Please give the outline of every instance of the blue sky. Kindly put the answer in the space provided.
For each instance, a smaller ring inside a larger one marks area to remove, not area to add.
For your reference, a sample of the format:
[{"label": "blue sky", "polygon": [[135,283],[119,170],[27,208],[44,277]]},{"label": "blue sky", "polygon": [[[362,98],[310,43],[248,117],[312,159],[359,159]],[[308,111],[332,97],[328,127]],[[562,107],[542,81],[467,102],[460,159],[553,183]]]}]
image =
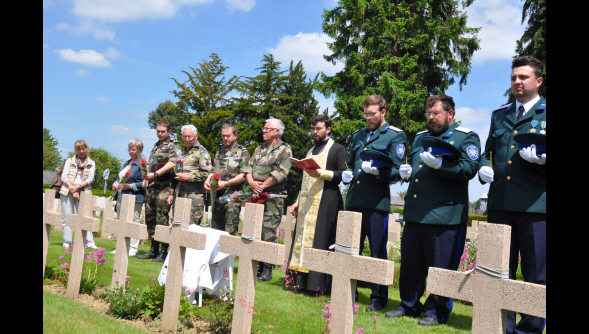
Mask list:
[{"label": "blue sky", "polygon": [[[219,54],[225,66],[229,66],[227,75],[253,76],[263,55],[271,53],[286,66],[293,60],[302,60],[310,78],[320,71],[332,75],[343,66],[325,62],[322,55],[330,53],[325,44],[331,40],[321,31],[323,9],[335,8],[336,0],[297,1],[241,0],[43,0],[43,126],[49,129],[58,140],[63,155],[72,150],[75,140],[83,138],[93,147],[102,146],[122,158],[127,158],[126,148],[129,139],[138,138],[144,142],[147,150],[158,140],[147,124],[147,115],[164,99],[174,99],[170,91],[176,88],[171,78],[185,80],[182,71],[194,67],[213,52]],[[469,26],[483,28],[479,34],[482,49],[475,54],[473,67],[466,86],[460,92],[457,85],[451,87],[446,93],[454,97],[457,107],[457,118],[480,135],[483,147],[487,136],[491,111],[504,103],[503,93],[509,86],[510,63],[514,53],[515,42],[523,32],[525,25],[521,25],[521,2],[517,0],[478,0],[467,9]],[[470,199],[475,200],[488,189],[475,179],[469,184]],[[333,110],[332,101],[317,94],[322,110],[327,107]],[[401,187],[393,185],[390,191],[397,192]]]}]

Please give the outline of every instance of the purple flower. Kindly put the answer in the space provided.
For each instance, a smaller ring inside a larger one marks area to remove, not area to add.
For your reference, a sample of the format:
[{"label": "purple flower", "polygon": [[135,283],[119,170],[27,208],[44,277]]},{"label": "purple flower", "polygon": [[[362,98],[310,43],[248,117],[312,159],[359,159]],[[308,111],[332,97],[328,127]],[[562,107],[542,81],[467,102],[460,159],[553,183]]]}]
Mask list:
[{"label": "purple flower", "polygon": [[63,265],[63,269],[70,267],[69,266],[67,262],[66,261]]},{"label": "purple flower", "polygon": [[69,251],[67,249],[64,251],[66,256],[67,255],[69,254]]},{"label": "purple flower", "polygon": [[129,280],[131,277],[130,276],[126,276],[126,280]]},{"label": "purple flower", "polygon": [[63,261],[64,257],[65,256],[60,256],[59,258],[60,262]]}]

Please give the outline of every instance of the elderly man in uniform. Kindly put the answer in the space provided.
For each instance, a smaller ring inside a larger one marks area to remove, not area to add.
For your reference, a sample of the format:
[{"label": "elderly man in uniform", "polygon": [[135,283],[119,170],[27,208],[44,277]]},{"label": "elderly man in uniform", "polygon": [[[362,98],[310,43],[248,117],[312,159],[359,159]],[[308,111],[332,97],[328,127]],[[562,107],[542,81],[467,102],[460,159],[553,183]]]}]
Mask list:
[{"label": "elderly man in uniform", "polygon": [[179,188],[178,197],[191,199],[191,212],[189,224],[195,224],[200,225],[204,215],[204,182],[212,170],[211,160],[207,150],[198,141],[198,134],[195,126],[190,124],[181,127],[182,137],[185,145],[181,148],[181,153],[183,160],[183,166],[181,172],[177,173],[176,180],[180,181],[178,186]]},{"label": "elderly man in uniform", "polygon": [[[214,162],[214,170],[208,177],[204,185],[205,189],[209,191],[217,192],[216,198],[228,195],[241,194],[241,184],[245,182],[243,170],[249,163],[250,154],[245,147],[237,143],[237,130],[233,124],[226,124],[222,126],[221,132],[223,141],[223,146],[216,151]],[[232,201],[224,204],[218,203],[214,203],[214,209],[212,215],[212,228],[228,232],[232,235],[237,235],[239,224],[239,217],[241,206],[240,202]],[[213,174],[219,174],[223,176],[226,181],[219,181],[216,188],[211,189],[210,185]]]},{"label": "elderly man in uniform", "polygon": [[479,136],[472,130],[460,127],[454,122],[455,104],[451,97],[443,95],[428,96],[426,103],[427,130],[418,132],[408,157],[408,164],[401,165],[400,172],[403,180],[409,180],[409,185],[405,200],[404,220],[405,224],[401,246],[401,271],[399,283],[401,303],[397,309],[386,312],[386,317],[420,316],[423,311],[426,315],[418,320],[419,325],[434,326],[448,321],[453,305],[452,299],[431,294],[422,306],[420,301],[426,286],[426,278],[429,267],[457,270],[465,241],[468,215],[468,183],[476,174],[479,159],[480,145]]},{"label": "elderly man in uniform", "polygon": [[[252,156],[247,167],[243,169],[248,183],[254,192],[253,199],[257,200],[260,193],[287,195],[286,187],[287,177],[292,163],[290,159],[292,155],[291,147],[280,139],[285,129],[284,123],[279,119],[267,119],[265,125],[262,130],[264,143],[257,147]],[[277,243],[277,229],[281,221],[284,209],[284,198],[270,198],[264,202],[265,207],[262,237],[262,241]],[[264,263],[260,262],[257,270],[262,271],[258,279],[260,282],[272,280],[272,264]]]},{"label": "elderly man in uniform", "polygon": [[[479,177],[481,183],[490,183],[488,210],[488,222],[508,225],[512,227],[509,279],[515,279],[518,266],[518,254],[521,254],[521,269],[525,281],[538,284],[546,285],[546,155],[545,151],[546,127],[546,100],[538,94],[539,88],[542,84],[543,66],[541,61],[533,57],[517,57],[512,61],[511,88],[517,102],[497,108],[492,114],[489,134],[480,164]],[[542,333],[545,323],[543,318],[522,314],[520,322],[516,325],[515,312],[508,311],[506,329],[507,334]],[[541,139],[544,149],[537,143],[524,143],[517,137],[524,137]]]},{"label": "elderly man in uniform", "polygon": [[[372,258],[387,259],[388,215],[390,211],[390,193],[389,184],[400,180],[399,169],[405,152],[406,136],[402,130],[392,126],[386,121],[387,106],[384,97],[377,95],[372,95],[363,100],[364,116],[367,121],[367,127],[355,132],[347,164],[353,171],[347,171],[342,174],[342,182],[351,183],[347,193],[346,202],[346,210],[362,213],[361,243],[360,249],[364,248],[365,238],[368,237]],[[388,286],[371,284],[371,303],[365,311],[372,312],[381,310],[388,304]],[[366,150],[370,150],[383,156],[384,160],[388,161],[387,166],[377,167],[372,159],[364,159],[359,155]],[[356,301],[359,296],[356,291]]]},{"label": "elderly man in uniform", "polygon": [[[156,123],[156,130],[159,141],[154,144],[147,167],[148,172],[143,181],[143,187],[147,189],[145,200],[145,217],[149,238],[151,241],[151,248],[147,254],[137,256],[138,259],[152,259],[156,262],[163,262],[167,253],[167,244],[162,244],[162,249],[160,253],[159,247],[160,243],[153,239],[156,225],[168,225],[170,207],[173,200],[172,178],[169,172],[173,169],[177,161],[177,157],[175,151],[176,142],[170,139],[171,127],[169,122],[163,120]],[[151,167],[159,164],[165,164],[163,167],[151,173]]]}]

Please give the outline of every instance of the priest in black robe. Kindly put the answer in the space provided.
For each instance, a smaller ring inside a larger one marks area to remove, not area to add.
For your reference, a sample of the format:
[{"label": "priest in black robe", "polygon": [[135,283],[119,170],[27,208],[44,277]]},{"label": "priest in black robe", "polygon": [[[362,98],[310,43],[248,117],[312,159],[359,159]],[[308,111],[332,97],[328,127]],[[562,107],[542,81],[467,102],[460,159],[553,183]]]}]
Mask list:
[{"label": "priest in black robe", "polygon": [[306,158],[313,158],[319,165],[321,169],[305,169],[300,192],[297,201],[289,209],[292,215],[297,217],[297,223],[293,236],[292,246],[287,275],[293,279],[295,286],[303,287],[308,295],[330,294],[332,275],[309,271],[304,268],[304,248],[311,248],[328,250],[335,242],[338,212],[344,209],[342,197],[339,187],[342,173],[347,169],[346,164],[348,153],[345,147],[334,142],[329,136],[331,129],[331,119],[326,115],[316,115],[310,121],[315,145],[307,154]]}]

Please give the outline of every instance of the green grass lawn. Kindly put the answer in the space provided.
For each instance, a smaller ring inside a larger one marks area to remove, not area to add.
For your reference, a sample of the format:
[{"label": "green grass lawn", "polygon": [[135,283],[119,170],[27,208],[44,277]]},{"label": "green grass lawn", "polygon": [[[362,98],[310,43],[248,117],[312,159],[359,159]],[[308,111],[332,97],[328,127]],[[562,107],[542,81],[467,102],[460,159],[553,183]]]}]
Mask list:
[{"label": "green grass lawn", "polygon": [[[252,330],[256,333],[302,333],[301,318],[305,333],[320,333],[326,324],[321,321],[322,310],[328,297],[316,298],[298,294],[298,305],[296,296],[288,292],[283,283],[284,273],[277,267],[273,272],[273,280],[263,283],[257,283],[255,311],[261,313],[254,315]],[[354,331],[361,327],[369,333],[470,333],[472,318],[472,307],[456,301],[448,323],[437,327],[427,328],[419,326],[415,318],[405,318],[392,320],[384,316],[386,311],[394,309],[400,304],[399,291],[389,286],[389,303],[384,310],[375,314],[365,312],[366,307],[370,304],[370,290],[366,288],[359,288],[359,314],[354,320]],[[89,325],[76,332],[91,332],[94,322],[84,319],[99,319],[88,315],[91,310],[76,310],[85,308],[79,304],[75,307],[63,301],[47,297],[44,291],[44,331],[56,333],[62,332],[63,328]],[[141,289],[158,277],[162,264],[146,260],[140,260],[130,257],[128,275],[131,276],[130,287]],[[62,233],[51,231],[47,262],[47,267],[59,270],[59,256],[63,255],[62,242]],[[99,274],[103,286],[110,286],[114,258],[114,254],[105,254],[106,262]],[[95,242],[98,247],[104,247],[108,253],[116,247],[115,241],[95,238]],[[205,301],[202,308],[197,313],[206,317],[212,315]],[[57,317],[51,320],[50,312],[66,313],[68,317]],[[239,264],[239,259],[235,261],[234,283],[236,283]],[[149,247],[145,245],[139,245],[139,255],[147,252]],[[376,323],[376,329],[372,329],[374,315],[379,317]],[[106,326],[107,322],[100,322]]]},{"label": "green grass lawn", "polygon": [[81,304],[66,298],[49,292],[43,291],[43,333],[94,333],[98,334],[109,333],[148,333],[140,329],[131,325],[120,322],[113,318],[94,311],[86,307]]}]

